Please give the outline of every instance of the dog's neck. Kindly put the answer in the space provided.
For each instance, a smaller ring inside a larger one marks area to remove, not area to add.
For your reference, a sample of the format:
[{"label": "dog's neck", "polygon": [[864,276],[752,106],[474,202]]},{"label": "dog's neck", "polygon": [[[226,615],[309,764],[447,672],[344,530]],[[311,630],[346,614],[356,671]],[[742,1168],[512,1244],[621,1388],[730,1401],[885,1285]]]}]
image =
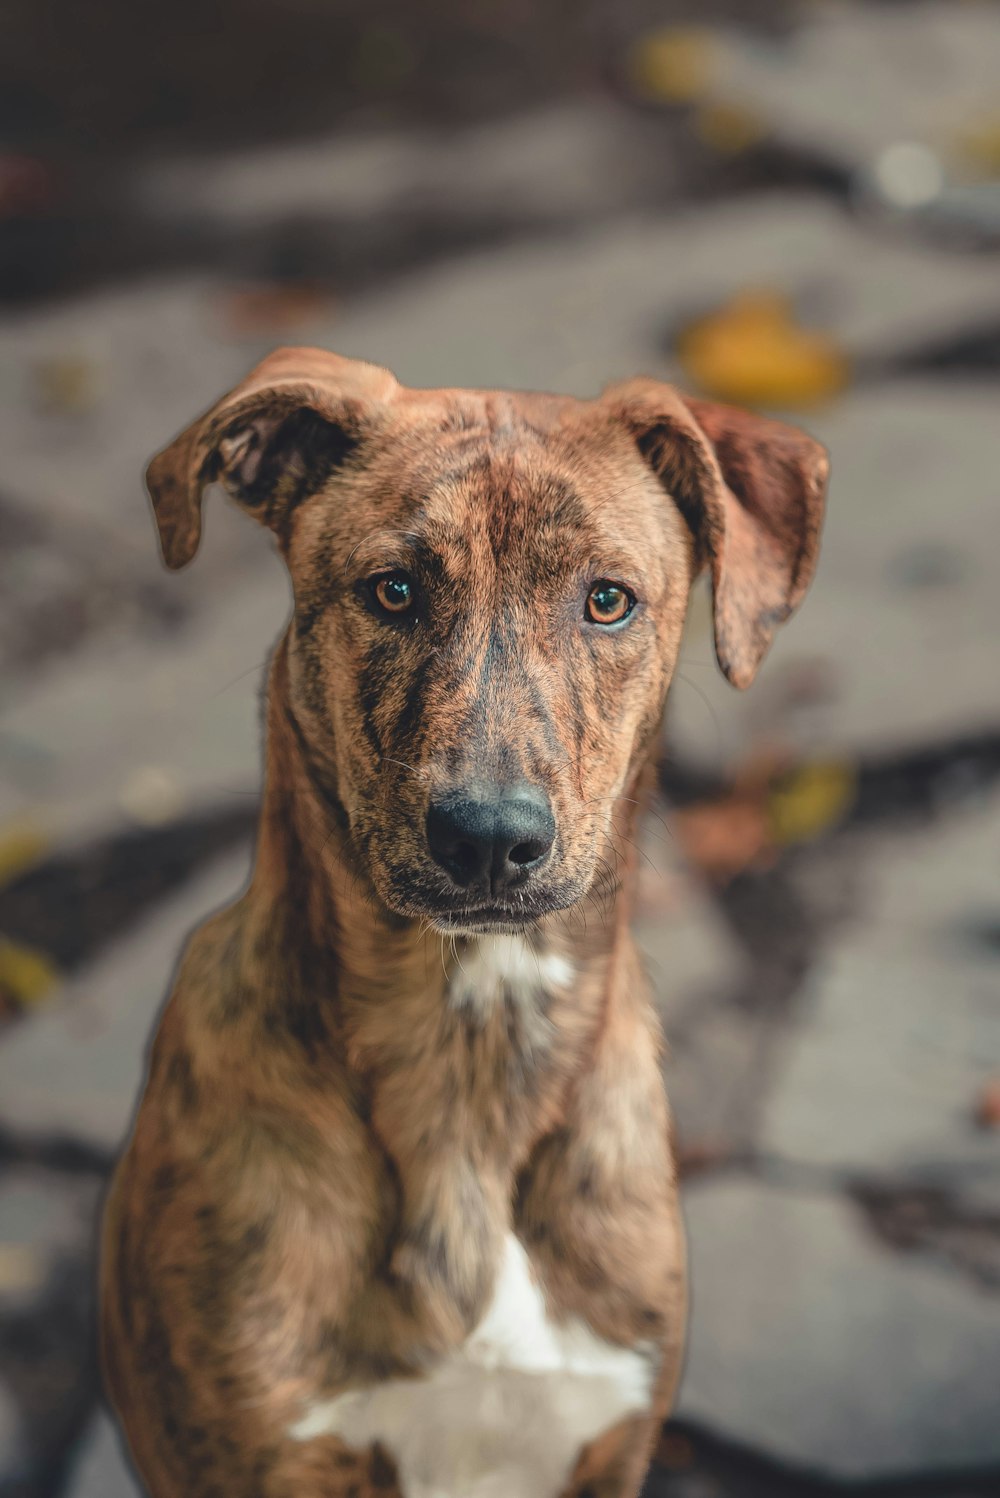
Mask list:
[{"label": "dog's neck", "polygon": [[272,667],[268,705],[265,779],[255,873],[248,896],[255,919],[286,931],[288,944],[306,943],[341,993],[353,994],[361,1001],[421,985],[470,1004],[485,1002],[505,969],[528,980],[566,977],[570,964],[577,978],[605,971],[628,942],[629,893],[635,877],[633,837],[637,802],[624,799],[616,810],[613,859],[619,875],[610,889],[604,881],[574,909],[549,916],[522,935],[457,938],[435,930],[428,922],[403,918],[388,909],[373,888],[352,839],[332,775],[317,768],[291,703],[284,643]]}]

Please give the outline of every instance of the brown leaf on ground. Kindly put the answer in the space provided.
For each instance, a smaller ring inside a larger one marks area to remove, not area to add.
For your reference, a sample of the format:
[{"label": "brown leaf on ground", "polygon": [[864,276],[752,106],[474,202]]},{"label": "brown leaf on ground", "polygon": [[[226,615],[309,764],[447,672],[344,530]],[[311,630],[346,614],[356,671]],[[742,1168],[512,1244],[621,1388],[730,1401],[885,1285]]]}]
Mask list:
[{"label": "brown leaf on ground", "polygon": [[8,939],[0,935],[0,1020],[8,1018],[45,1000],[56,986],[58,975],[55,966],[46,954]]},{"label": "brown leaf on ground", "polygon": [[850,363],[832,335],[798,324],[790,300],[775,288],[745,289],[726,304],[685,326],[677,337],[677,353],[688,377],[712,397],[742,405],[793,408],[813,406],[840,393],[850,381]]},{"label": "brown leaf on ground", "polygon": [[675,1153],[675,1159],[678,1177],[685,1180],[731,1163],[735,1155],[732,1144],[723,1139],[704,1138],[679,1141]]},{"label": "brown leaf on ground", "polygon": [[980,1128],[991,1130],[1000,1129],[1000,1078],[996,1078],[985,1085],[980,1092],[974,1110],[975,1121]]},{"label": "brown leaf on ground", "polygon": [[641,37],[634,45],[627,60],[627,77],[632,93],[647,101],[670,105],[687,104],[705,94],[714,71],[714,41],[709,30],[696,27],[664,26]]},{"label": "brown leaf on ground", "polygon": [[281,336],[295,332],[330,314],[333,307],[333,299],[328,290],[312,283],[278,283],[250,284],[235,288],[221,299],[220,312],[225,331],[234,336],[270,335]]},{"label": "brown leaf on ground", "polygon": [[763,867],[773,862],[775,855],[766,801],[762,795],[737,792],[728,797],[680,809],[674,813],[674,824],[686,855],[695,866],[711,878],[727,880],[751,866]]},{"label": "brown leaf on ground", "polygon": [[843,761],[824,761],[796,764],[779,745],[763,746],[735,769],[730,794],[674,811],[673,822],[686,855],[695,866],[712,879],[727,880],[746,869],[770,867],[786,846],[815,840],[834,829],[843,820],[853,804],[856,791],[856,767]]},{"label": "brown leaf on ground", "polygon": [[85,416],[98,406],[101,393],[101,382],[98,368],[92,360],[72,353],[39,359],[31,370],[33,399],[40,410],[66,416]]}]

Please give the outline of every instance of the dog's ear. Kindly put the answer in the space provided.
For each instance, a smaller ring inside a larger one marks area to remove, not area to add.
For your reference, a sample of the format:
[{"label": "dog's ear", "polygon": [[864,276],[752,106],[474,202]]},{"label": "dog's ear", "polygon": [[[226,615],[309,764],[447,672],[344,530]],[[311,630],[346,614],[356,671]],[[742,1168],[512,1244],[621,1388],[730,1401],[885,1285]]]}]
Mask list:
[{"label": "dog's ear", "polygon": [[271,353],[244,380],[151,460],[146,476],[164,560],[170,568],[181,568],[194,557],[200,540],[202,494],[206,485],[219,480],[237,501],[282,535],[293,506],[315,490],[331,472],[348,460],[376,406],[390,399],[397,386],[393,376],[381,368],[312,348],[284,348]]},{"label": "dog's ear", "polygon": [[776,630],[802,600],[815,570],[825,501],[829,462],[824,448],[807,434],[781,422],[713,402],[687,397],[669,386],[650,380],[636,380],[608,391],[604,398],[629,428],[641,452],[679,508],[694,537],[698,564],[710,566],[713,591],[716,653],[721,669],[734,686],[749,686]]}]

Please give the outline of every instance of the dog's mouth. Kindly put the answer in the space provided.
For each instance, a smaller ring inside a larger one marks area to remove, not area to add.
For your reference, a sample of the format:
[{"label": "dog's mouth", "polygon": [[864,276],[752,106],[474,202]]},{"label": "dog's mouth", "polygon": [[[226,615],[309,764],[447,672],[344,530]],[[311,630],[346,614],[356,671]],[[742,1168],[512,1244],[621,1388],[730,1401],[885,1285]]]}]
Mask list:
[{"label": "dog's mouth", "polygon": [[421,901],[420,917],[441,933],[452,936],[459,935],[512,934],[523,933],[547,917],[574,905],[584,891],[572,881],[564,880],[541,889],[511,891],[513,897],[506,900],[495,897],[479,900],[456,901],[435,899]]},{"label": "dog's mouth", "polygon": [[428,913],[429,922],[443,934],[455,935],[511,934],[521,932],[535,924],[543,912],[529,911],[506,905],[493,905],[442,910]]},{"label": "dog's mouth", "polygon": [[545,870],[549,877],[523,879],[504,889],[461,889],[448,885],[441,870],[431,869],[421,860],[402,862],[373,859],[369,867],[375,889],[386,906],[399,917],[420,923],[447,936],[523,933],[548,917],[574,906],[587,892],[593,877],[587,870]]}]

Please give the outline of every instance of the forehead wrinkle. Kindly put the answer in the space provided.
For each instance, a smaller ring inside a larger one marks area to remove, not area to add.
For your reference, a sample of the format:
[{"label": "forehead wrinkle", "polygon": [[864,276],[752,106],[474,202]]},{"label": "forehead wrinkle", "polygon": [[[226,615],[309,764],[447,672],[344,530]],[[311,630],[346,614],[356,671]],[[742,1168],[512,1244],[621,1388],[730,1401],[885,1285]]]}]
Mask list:
[{"label": "forehead wrinkle", "polygon": [[505,438],[517,431],[507,403],[501,402],[490,411],[495,431],[504,439],[498,452],[490,431],[464,428],[430,444],[434,433],[427,431],[428,443],[416,468],[408,463],[405,492],[399,498],[408,511],[403,534],[428,558],[435,553],[440,575],[451,572],[482,599],[495,591],[500,573],[526,562],[540,579],[593,568],[647,577],[667,538],[651,532],[652,514],[634,500],[655,498],[640,478],[609,474],[604,484],[596,474],[589,479],[582,494],[564,457],[533,437],[513,450]]},{"label": "forehead wrinkle", "polygon": [[563,539],[559,534],[575,535],[586,524],[587,510],[578,492],[562,473],[539,463],[537,451],[516,450],[488,453],[476,476],[484,479],[482,492],[465,493],[466,509],[474,507],[483,513],[494,555],[498,563],[516,546],[529,547],[534,539],[538,550],[551,549]]},{"label": "forehead wrinkle", "polygon": [[406,443],[400,448],[387,448],[373,471],[374,482],[381,496],[392,502],[395,515],[405,522],[422,513],[436,494],[446,493],[481,462],[488,439],[483,428],[442,429],[440,422],[423,422],[408,430]]},{"label": "forehead wrinkle", "polygon": [[368,533],[354,544],[343,563],[343,572],[348,573],[353,567],[364,571],[368,566],[392,562],[405,563],[417,553],[421,542],[419,534],[412,530],[380,528]]}]

